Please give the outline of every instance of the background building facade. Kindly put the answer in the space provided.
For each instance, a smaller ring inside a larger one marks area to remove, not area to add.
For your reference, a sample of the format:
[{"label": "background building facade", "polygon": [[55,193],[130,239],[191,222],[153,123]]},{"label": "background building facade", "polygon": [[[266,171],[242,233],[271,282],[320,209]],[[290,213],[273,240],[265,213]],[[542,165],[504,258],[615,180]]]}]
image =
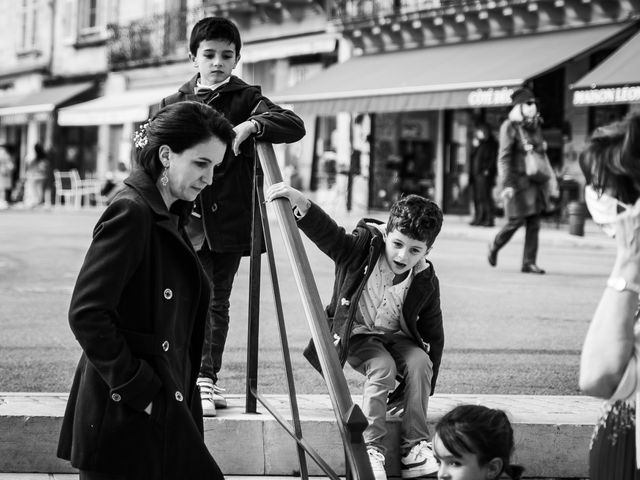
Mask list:
[{"label": "background building facade", "polygon": [[235,73],[249,83],[261,85],[266,96],[293,109],[305,119],[308,135],[295,145],[275,147],[283,170],[296,184],[343,208],[385,208],[401,194],[415,192],[436,199],[447,213],[469,214],[469,161],[473,128],[487,122],[495,133],[508,112],[512,90],[526,83],[539,99],[551,160],[559,173],[593,128],[640,108],[640,71],[634,56],[639,46],[640,0],[282,0],[277,2],[221,0],[22,0],[0,0],[4,14],[0,19],[0,143],[13,145],[19,166],[14,175],[19,179],[35,143],[41,143],[51,154],[54,169],[77,168],[83,176],[102,177],[133,158],[131,138],[136,128],[153,114],[161,98],[173,92],[196,71],[188,60],[188,35],[195,22],[207,15],[226,16],[238,24],[243,38],[241,60]]}]

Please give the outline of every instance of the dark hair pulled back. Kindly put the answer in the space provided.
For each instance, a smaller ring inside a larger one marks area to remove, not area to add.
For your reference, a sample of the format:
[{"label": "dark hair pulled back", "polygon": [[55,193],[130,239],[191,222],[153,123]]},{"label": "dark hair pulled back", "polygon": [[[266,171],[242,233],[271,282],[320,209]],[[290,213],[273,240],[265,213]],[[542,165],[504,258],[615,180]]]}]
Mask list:
[{"label": "dark hair pulled back", "polygon": [[163,169],[159,156],[159,148],[163,145],[169,146],[173,152],[180,153],[215,136],[228,145],[232,141],[235,135],[232,124],[213,108],[203,103],[192,101],[185,101],[169,105],[158,111],[145,127],[146,139],[146,145],[138,152],[138,165],[150,175],[154,182],[158,179]]},{"label": "dark hair pulled back", "polygon": [[493,409],[478,405],[459,405],[443,416],[436,426],[435,431],[445,447],[454,455],[459,457],[466,452],[477,455],[479,464],[484,465],[494,458],[501,458],[503,465],[503,469],[497,477],[504,472],[515,480],[519,479],[524,469],[517,465],[510,465],[510,459],[514,446],[514,439],[512,426],[505,412],[499,409]]}]

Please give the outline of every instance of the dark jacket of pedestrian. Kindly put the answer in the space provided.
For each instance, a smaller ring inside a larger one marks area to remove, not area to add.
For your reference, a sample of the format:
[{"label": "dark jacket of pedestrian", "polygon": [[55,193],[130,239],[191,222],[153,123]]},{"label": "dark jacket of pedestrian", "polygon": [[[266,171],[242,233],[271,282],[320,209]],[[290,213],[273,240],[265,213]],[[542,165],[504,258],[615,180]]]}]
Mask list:
[{"label": "dark jacket of pedestrian", "polygon": [[[223,478],[204,442],[201,405],[195,382],[198,373],[209,294],[208,282],[184,231],[176,225],[151,178],[146,172],[137,169],[125,182],[125,187],[104,212],[93,231],[93,241],[80,272],[72,298],[69,315],[70,325],[84,352],[77,367],[64,417],[57,455],[83,470],[120,473],[126,472],[128,478],[142,479]],[[186,211],[188,217],[190,202],[178,201]],[[143,410],[151,401],[153,406],[150,416]]]},{"label": "dark jacket of pedestrian", "polygon": [[[348,354],[350,337],[355,325],[355,319],[359,301],[368,279],[380,256],[384,255],[385,243],[383,235],[377,226],[384,223],[374,219],[362,219],[357,225],[355,230],[349,234],[318,206],[312,203],[310,209],[303,218],[298,221],[298,227],[328,256],[335,262],[335,282],[331,301],[326,309],[331,331],[335,339],[340,339],[337,346],[341,364],[344,365]],[[444,333],[440,303],[439,282],[431,262],[426,260],[427,268],[416,274],[407,292],[402,309],[402,316],[406,324],[406,329],[418,345],[426,350],[433,365],[433,374],[431,384],[431,395],[434,392],[444,345]],[[319,370],[319,366],[315,350],[311,343],[305,352],[305,356]]]},{"label": "dark jacket of pedestrian", "polygon": [[478,145],[474,147],[471,153],[472,165],[472,176],[474,181],[479,177],[485,178],[487,183],[492,186],[495,185],[495,179],[497,172],[497,157],[498,145],[493,135],[489,134],[485,139],[479,141]]},{"label": "dark jacket of pedestrian", "polygon": [[[199,205],[205,229],[205,234],[212,252],[236,252],[249,253],[251,235],[252,181],[255,155],[253,142],[242,142],[240,150],[240,155],[236,157],[229,148],[222,164],[216,168],[213,184],[203,190],[199,197]],[[252,118],[259,122],[261,130],[256,139],[270,143],[290,143],[300,140],[305,134],[304,124],[300,118],[289,110],[283,109],[261,94],[261,87],[249,85],[232,74],[228,83],[220,87],[211,98],[207,98],[205,102],[221,113],[235,126]],[[166,98],[161,102],[161,106],[185,100],[203,101],[203,98],[195,94],[196,83],[199,77],[195,75],[191,80],[180,87],[178,92]],[[261,100],[267,109],[265,113],[254,113]]]},{"label": "dark jacket of pedestrian", "polygon": [[525,149],[518,130],[518,125],[520,125],[525,136],[525,141],[531,144],[535,150],[541,153],[545,151],[541,128],[539,121],[526,122],[521,120],[507,119],[501,125],[500,132],[498,158],[498,168],[501,173],[504,188],[512,187],[514,191],[513,197],[505,200],[505,214],[511,218],[522,218],[542,213],[545,206],[545,199],[544,184],[531,182],[526,174],[525,163]]}]

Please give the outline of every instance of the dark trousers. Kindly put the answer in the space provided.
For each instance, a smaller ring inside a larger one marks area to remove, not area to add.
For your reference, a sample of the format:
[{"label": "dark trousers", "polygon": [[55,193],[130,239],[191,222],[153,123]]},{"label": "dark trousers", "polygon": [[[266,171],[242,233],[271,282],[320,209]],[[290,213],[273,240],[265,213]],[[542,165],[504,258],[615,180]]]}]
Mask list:
[{"label": "dark trousers", "polygon": [[525,240],[523,256],[523,266],[536,263],[538,244],[538,240],[541,218],[539,214],[526,217],[510,218],[507,224],[499,231],[494,240],[492,247],[493,250],[497,251],[505,245],[522,225],[526,226]]},{"label": "dark trousers", "polygon": [[229,326],[229,316],[230,298],[233,282],[238,269],[242,255],[241,253],[223,253],[211,252],[206,244],[198,252],[198,256],[210,282],[211,294],[208,317],[205,328],[202,356],[199,376],[210,378],[216,383],[220,369]]},{"label": "dark trousers", "polygon": [[492,194],[492,183],[488,177],[484,175],[476,175],[474,178],[473,191],[475,215],[474,216],[474,221],[480,224],[494,224],[494,212]]}]

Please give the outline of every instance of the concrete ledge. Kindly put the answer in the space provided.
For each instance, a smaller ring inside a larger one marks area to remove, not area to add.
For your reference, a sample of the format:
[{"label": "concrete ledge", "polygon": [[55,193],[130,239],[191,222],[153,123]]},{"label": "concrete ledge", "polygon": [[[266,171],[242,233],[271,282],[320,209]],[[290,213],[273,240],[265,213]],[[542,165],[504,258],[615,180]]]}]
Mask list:
[{"label": "concrete ledge", "polygon": [[[430,422],[434,424],[445,413],[458,404],[465,403],[480,404],[507,410],[514,425],[516,440],[515,462],[526,467],[526,477],[559,478],[587,478],[587,457],[589,441],[600,410],[601,401],[587,397],[571,396],[442,395],[431,397],[429,409]],[[205,441],[224,472],[230,475],[260,475],[283,476],[295,475],[299,468],[294,442],[273,418],[259,405],[259,414],[244,414],[244,396],[228,396],[229,408],[218,411],[218,417],[205,419]],[[66,402],[66,394],[26,393],[0,393],[0,472],[69,474],[75,472],[67,463],[56,458],[55,453],[61,420]],[[327,395],[301,395],[298,400],[304,437],[338,474],[344,475],[345,469],[343,449],[329,399]],[[389,429],[387,467],[390,476],[399,476],[399,456],[398,451],[400,418],[391,415],[388,419]],[[286,419],[291,417],[286,395],[270,395],[266,397]],[[307,458],[310,475],[324,475],[313,459]]]}]

